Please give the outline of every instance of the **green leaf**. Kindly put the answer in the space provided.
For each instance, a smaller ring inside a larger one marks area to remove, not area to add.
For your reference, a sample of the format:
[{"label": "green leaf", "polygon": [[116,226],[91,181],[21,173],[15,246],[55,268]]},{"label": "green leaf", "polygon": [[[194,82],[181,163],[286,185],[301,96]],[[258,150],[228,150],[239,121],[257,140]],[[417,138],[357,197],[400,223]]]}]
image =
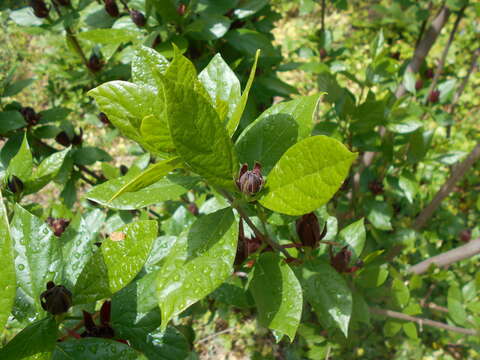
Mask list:
[{"label": "green leaf", "polygon": [[211,100],[215,107],[219,115],[222,122],[231,118],[241,98],[241,86],[239,81],[235,74],[223,59],[220,54],[216,54],[209,63],[198,76],[199,80],[203,85],[210,96]]},{"label": "green leaf", "polygon": [[416,93],[416,82],[415,75],[413,71],[407,70],[404,74],[403,83],[405,87],[406,90],[411,93],[414,94]]},{"label": "green leaf", "polygon": [[78,276],[73,291],[73,302],[75,305],[82,304],[87,304],[111,296],[108,275],[108,271],[100,249],[91,249],[92,253],[87,262]]},{"label": "green leaf", "polygon": [[165,93],[168,106],[168,121],[171,134],[175,147],[182,158],[192,170],[213,184],[232,189],[237,170],[238,164],[231,140],[212,105],[203,97],[198,95],[190,88],[166,80]]},{"label": "green leaf", "polygon": [[161,330],[165,330],[170,319],[213,291],[225,281],[233,270],[233,263],[237,248],[238,226],[231,209],[227,208],[201,217],[193,224],[188,234],[184,233],[179,236],[166,261],[159,271],[157,282],[157,295],[162,316]]},{"label": "green leaf", "polygon": [[367,325],[370,325],[370,314],[368,306],[362,294],[361,294],[358,290],[353,292],[353,300],[352,317],[352,321],[356,321],[361,322]]},{"label": "green leaf", "polygon": [[249,288],[251,291],[259,312],[259,323],[264,326],[288,336],[292,343],[300,321],[303,306],[302,289],[299,282],[294,273],[280,256],[271,252],[262,254],[256,261],[253,271],[253,276],[249,284]]},{"label": "green leaf", "polygon": [[35,16],[31,7],[24,7],[22,8],[17,10],[11,11],[9,16],[12,21],[21,26],[38,26],[43,24],[43,20]]},{"label": "green leaf", "polygon": [[8,166],[7,171],[7,178],[13,175],[17,176],[22,182],[26,182],[31,176],[33,167],[33,161],[32,156],[28,142],[26,134],[24,134],[23,141],[21,146],[17,153],[11,160]]},{"label": "green leaf", "polygon": [[54,122],[65,120],[70,113],[71,113],[71,110],[67,108],[61,107],[55,107],[39,112],[40,118],[40,123],[42,124]]},{"label": "green leaf", "polygon": [[357,278],[356,277],[356,282],[361,286],[365,288],[373,288],[381,286],[385,282],[388,277],[388,270],[383,267],[375,266],[369,266],[360,272]]},{"label": "green leaf", "polygon": [[78,214],[62,235],[61,240],[63,244],[62,249],[63,258],[62,277],[62,284],[68,288],[73,289],[81,273],[90,259],[96,247],[95,242],[106,217],[105,213],[98,208],[83,215]]},{"label": "green leaf", "polygon": [[105,151],[99,148],[95,147],[83,147],[76,149],[73,153],[73,159],[76,165],[92,165],[96,162],[99,161],[103,162],[112,160],[111,156]]},{"label": "green leaf", "polygon": [[363,250],[365,244],[366,238],[366,234],[364,224],[364,220],[363,218],[355,222],[342,229],[339,234],[339,240],[343,243],[348,244],[354,251],[356,256],[359,257]]},{"label": "green leaf", "polygon": [[407,336],[411,339],[416,340],[418,339],[417,329],[416,328],[416,324],[412,322],[408,323],[406,323],[402,324],[403,331],[404,331]]},{"label": "green leaf", "polygon": [[147,358],[143,355],[129,346],[114,340],[99,338],[85,338],[81,339],[77,339],[61,342],[57,342],[51,360],[116,360],[120,359],[125,360],[147,360]]},{"label": "green leaf", "polygon": [[111,198],[109,201],[110,202],[123,194],[136,191],[141,190],[155,183],[165,177],[168,173],[176,168],[180,167],[182,162],[180,158],[176,157],[168,160],[161,161],[151,166],[136,176],[119,189]]},{"label": "green leaf", "polygon": [[467,315],[465,310],[465,306],[463,304],[463,297],[460,289],[457,284],[454,284],[449,287],[447,297],[447,306],[449,311],[448,315],[456,324],[460,325],[464,325],[467,320]]},{"label": "green leaf", "polygon": [[188,189],[181,185],[176,183],[169,178],[165,178],[141,190],[133,192],[125,193],[110,201],[114,194],[131,181],[138,175],[139,171],[130,171],[126,176],[110,180],[100,185],[96,186],[87,193],[87,198],[105,206],[116,209],[129,210],[142,208],[147,206],[165,201],[178,199],[180,195],[184,194]]},{"label": "green leaf", "polygon": [[164,74],[169,64],[168,60],[162,55],[153,49],[145,46],[140,46],[137,50],[131,64],[132,70],[132,79],[134,83],[141,85],[148,85],[157,88],[157,82],[154,78],[159,74]]},{"label": "green leaf", "polygon": [[1,271],[0,282],[0,331],[2,331],[12,309],[14,303],[16,290],[16,282],[14,258],[13,245],[10,233],[10,227],[8,218],[1,191],[0,192],[0,267]]},{"label": "green leaf", "polygon": [[229,135],[233,136],[239,124],[248,100],[249,92],[254,80],[257,65],[260,54],[260,50],[258,49],[255,54],[255,59],[252,67],[250,73],[247,83],[243,92],[241,98],[234,111],[230,119],[227,124],[227,130]]},{"label": "green leaf", "polygon": [[[162,106],[162,112],[147,116],[142,121],[140,129],[142,138],[142,142],[146,145],[148,149],[153,149],[153,153],[175,153],[175,148],[170,133],[168,125],[166,107]],[[162,102],[161,98],[157,101]]]},{"label": "green leaf", "polygon": [[46,285],[48,281],[58,282],[59,278],[59,272],[61,268],[61,252],[59,244],[49,227],[45,222],[28,212],[17,204],[15,205],[14,216],[11,223],[11,235],[14,245],[16,276],[17,282],[16,311],[29,317],[38,317],[43,310],[40,303],[40,296],[42,292],[46,290]]},{"label": "green leaf", "polygon": [[391,219],[393,215],[393,210],[389,204],[384,202],[375,201],[367,205],[369,208],[367,218],[374,227],[378,229],[387,231],[392,230]]},{"label": "green leaf", "polygon": [[0,349],[0,358],[3,360],[17,360],[32,356],[36,354],[54,351],[53,350],[56,343],[58,330],[56,322],[54,317],[50,316],[35,322],[26,327],[13,338],[10,342]]},{"label": "green leaf", "polygon": [[252,167],[257,160],[262,166],[262,173],[267,175],[284,153],[299,140],[309,136],[313,128],[313,118],[319,95],[313,95],[298,98],[293,100],[276,104],[268,109],[242,132],[237,141],[235,146],[241,163],[247,163]]},{"label": "green leaf", "polygon": [[250,16],[256,13],[262,9],[267,5],[269,1],[267,0],[249,0],[245,2],[242,2],[241,6],[236,9],[235,8],[234,14],[238,19],[242,19]]},{"label": "green leaf", "polygon": [[406,306],[407,305],[410,298],[410,293],[407,286],[398,278],[395,278],[392,283],[392,291],[393,297],[397,305],[401,307],[402,308]]},{"label": "green leaf", "polygon": [[126,225],[118,229],[113,233],[115,235],[110,234],[110,238],[102,243],[101,250],[108,273],[108,279],[110,291],[112,294],[124,287],[138,274],[147,259],[153,242],[157,235],[158,228],[156,221],[148,220],[141,220]]},{"label": "green leaf", "polygon": [[6,111],[0,112],[0,134],[5,134],[11,131],[16,130],[22,128],[27,124],[20,112],[15,110],[16,111]]},{"label": "green leaf", "polygon": [[77,33],[77,37],[82,40],[88,40],[93,42],[97,44],[118,44],[133,41],[137,41],[140,37],[141,33],[136,30],[124,28],[120,29],[109,29],[96,29]]},{"label": "green leaf", "polygon": [[43,160],[34,172],[30,179],[25,183],[25,194],[29,194],[37,192],[55,178],[58,174],[64,162],[66,156],[70,153],[70,149],[68,148],[61,151],[54,153]]},{"label": "green leaf", "polygon": [[165,23],[170,22],[175,22],[179,20],[180,19],[180,15],[178,14],[176,4],[173,0],[146,0],[149,2],[151,1],[153,6],[155,6],[156,11],[159,13]]},{"label": "green leaf", "polygon": [[88,95],[94,97],[101,111],[105,113],[114,126],[118,128],[124,135],[134,140],[145,147],[149,151],[158,151],[144,142],[140,132],[140,128],[142,120],[149,115],[162,113],[162,104],[154,92],[147,86],[139,85],[123,81],[112,81],[103,84],[89,91]]},{"label": "green leaf", "polygon": [[301,281],[306,300],[310,303],[317,314],[319,320],[327,329],[333,326],[337,326],[347,338],[349,324],[352,311],[353,303],[351,291],[342,276],[337,273],[329,264],[319,261],[305,263],[300,270],[301,272]]},{"label": "green leaf", "polygon": [[325,136],[319,135],[302,140],[290,148],[285,152],[269,174],[266,184],[266,192],[259,200],[261,204],[271,210],[290,215],[301,215],[313,211],[326,203],[335,193],[339,189],[347,175],[351,164],[356,157],[356,153],[351,153],[345,146],[336,140]]},{"label": "green leaf", "polygon": [[206,16],[201,16],[192,22],[186,27],[185,32],[191,37],[197,40],[209,41],[218,39],[222,37],[226,34],[229,29],[231,22],[231,20],[227,17],[219,15],[210,15]]}]

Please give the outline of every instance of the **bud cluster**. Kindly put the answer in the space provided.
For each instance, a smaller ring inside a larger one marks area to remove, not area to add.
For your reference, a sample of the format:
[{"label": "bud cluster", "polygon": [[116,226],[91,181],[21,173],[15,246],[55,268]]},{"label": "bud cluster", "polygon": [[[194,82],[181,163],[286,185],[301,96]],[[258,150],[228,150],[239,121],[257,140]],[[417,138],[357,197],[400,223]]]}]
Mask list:
[{"label": "bud cluster", "polygon": [[61,285],[55,285],[54,281],[49,281],[46,286],[47,290],[43,292],[40,296],[40,300],[42,308],[53,315],[61,314],[67,312],[72,305],[72,293],[65,287]]},{"label": "bud cluster", "polygon": [[20,112],[27,123],[31,125],[34,125],[38,123],[41,117],[40,115],[36,113],[34,109],[31,107],[24,107],[20,109]]},{"label": "bud cluster", "polygon": [[70,223],[70,221],[66,219],[60,218],[47,217],[47,222],[56,236],[58,237],[62,235]]}]

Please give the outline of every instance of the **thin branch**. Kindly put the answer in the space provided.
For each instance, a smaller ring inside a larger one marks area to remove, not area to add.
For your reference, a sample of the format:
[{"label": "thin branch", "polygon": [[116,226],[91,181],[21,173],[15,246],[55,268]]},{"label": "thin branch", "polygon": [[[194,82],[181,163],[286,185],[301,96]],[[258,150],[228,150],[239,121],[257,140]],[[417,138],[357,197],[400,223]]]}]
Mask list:
[{"label": "thin branch", "polygon": [[416,219],[413,228],[418,231],[423,228],[444,199],[453,191],[455,185],[466,173],[480,157],[480,143],[479,141],[470,153],[465,160],[454,168],[449,178],[443,186],[442,186],[433,199],[421,212]]},{"label": "thin branch", "polygon": [[82,165],[76,165],[78,166],[80,170],[85,172],[96,179],[96,180],[100,181],[104,181],[106,179],[100,175],[97,174],[93,171],[89,169]]},{"label": "thin branch", "polygon": [[415,265],[409,268],[408,272],[416,274],[422,274],[426,272],[429,268],[431,264],[435,264],[440,267],[444,267],[456,262],[469,258],[475,255],[480,254],[480,238],[471,241],[466,244],[461,246],[438,255],[434,256]]},{"label": "thin branch", "polygon": [[227,329],[220,331],[211,335],[205,337],[197,341],[196,344],[200,344],[202,343],[207,342],[212,339],[218,336],[219,335],[231,332],[235,330],[235,328],[227,328]]},{"label": "thin branch", "polygon": [[321,7],[321,30],[324,35],[325,29],[325,15],[326,1],[324,0],[322,0]]},{"label": "thin branch", "polygon": [[422,327],[423,325],[442,329],[450,331],[467,335],[478,335],[477,331],[473,329],[463,328],[446,324],[441,322],[435,321],[428,319],[415,317],[401,313],[390,310],[386,310],[378,308],[369,308],[369,311],[374,314],[379,315],[385,316],[401,320],[414,322],[418,324]]},{"label": "thin branch", "polygon": [[[437,16],[433,21],[423,37],[415,51],[414,55],[410,62],[405,71],[409,71],[415,74],[419,71],[421,65],[425,59],[440,33],[443,27],[446,23],[450,15],[450,11],[447,6],[444,5]],[[396,91],[395,96],[398,98],[402,97],[406,92],[403,82],[401,82]]]},{"label": "thin branch", "polygon": [[252,230],[257,238],[258,238],[266,243],[274,249],[280,252],[285,255],[285,257],[289,259],[294,259],[282,246],[271,239],[266,235],[261,232],[250,219],[248,215],[245,211],[240,205],[236,204],[233,197],[229,193],[225,191],[221,191],[222,194],[228,201],[233,208],[236,209],[239,214]]},{"label": "thin branch", "polygon": [[[429,17],[428,17],[422,22],[421,27],[415,45],[415,49],[417,49],[420,42],[423,36],[426,26],[428,22]],[[433,4],[431,0],[428,5],[428,13],[430,13],[433,6]]]},{"label": "thin branch", "polygon": [[450,48],[452,44],[460,22],[464,15],[464,12],[467,6],[461,8],[458,14],[452,29],[450,33],[449,38],[446,45],[444,49],[440,60],[435,70],[434,77],[432,81],[429,89],[428,94],[435,89],[438,82],[440,76],[443,71],[446,59]]},{"label": "thin branch", "polygon": [[449,309],[442,306],[438,305],[434,303],[428,303],[423,305],[423,307],[425,307],[429,309],[434,310],[445,313],[449,313]]}]

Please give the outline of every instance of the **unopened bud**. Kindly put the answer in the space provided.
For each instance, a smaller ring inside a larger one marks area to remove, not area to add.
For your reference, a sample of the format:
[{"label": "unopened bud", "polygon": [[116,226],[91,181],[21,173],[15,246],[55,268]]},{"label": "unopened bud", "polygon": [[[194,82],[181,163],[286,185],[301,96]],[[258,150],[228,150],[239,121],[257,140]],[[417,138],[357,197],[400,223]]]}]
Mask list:
[{"label": "unopened bud", "polygon": [[261,165],[257,162],[254,166],[253,170],[248,170],[248,165],[244,164],[241,168],[236,183],[240,191],[245,194],[251,196],[259,192],[262,188],[264,184],[264,180],[261,173]]},{"label": "unopened bud", "polygon": [[[319,241],[326,235],[322,232],[321,234],[318,220],[315,214],[313,212],[304,215],[296,221],[296,227],[297,233],[302,243],[302,245],[314,248],[318,247]],[[323,230],[326,234],[326,225]]]},{"label": "unopened bud", "polygon": [[325,48],[320,48],[319,52],[321,60],[322,59],[323,59],[327,57],[328,55],[328,54]]},{"label": "unopened bud", "polygon": [[433,90],[429,93],[428,98],[428,102],[433,103],[437,103],[439,101],[440,91],[438,90]]},{"label": "unopened bud", "polygon": [[105,0],[105,10],[110,16],[115,18],[119,16],[119,10],[115,0]]},{"label": "unopened bud", "polygon": [[417,91],[423,88],[423,82],[420,78],[419,80],[417,80],[415,84],[415,88]]},{"label": "unopened bud", "polygon": [[384,190],[384,188],[383,183],[377,180],[372,180],[374,181],[369,182],[368,187],[371,192],[375,195],[383,194]]},{"label": "unopened bud", "polygon": [[72,145],[81,145],[82,141],[83,143],[82,137],[83,139],[83,130],[81,127],[80,130],[79,134],[75,134],[72,140]]},{"label": "unopened bud", "polygon": [[66,6],[64,7],[70,6],[70,0],[54,0],[56,3],[62,6]]},{"label": "unopened bud", "polygon": [[98,118],[103,124],[108,125],[110,124],[110,121],[105,113],[101,112],[98,114]]},{"label": "unopened bud", "polygon": [[144,15],[144,14],[137,10],[130,10],[130,15],[133,22],[139,27],[144,27],[146,24],[146,19]]},{"label": "unopened bud", "polygon": [[67,312],[72,305],[72,293],[65,287],[61,285],[55,285],[53,281],[49,281],[46,286],[47,290],[43,292],[40,296],[41,305],[43,309],[52,314],[55,315],[61,314]]},{"label": "unopened bud", "polygon": [[49,11],[49,9],[46,4],[43,0],[31,0],[31,6],[33,10],[35,16],[39,18],[44,18],[48,17]]},{"label": "unopened bud", "polygon": [[434,76],[434,72],[432,68],[429,68],[425,70],[424,74],[427,79],[432,79]]},{"label": "unopened bud", "polygon": [[113,329],[110,324],[111,301],[105,301],[102,305],[100,312],[100,325],[95,324],[92,316],[89,312],[83,311],[83,315],[85,331],[81,335],[81,337],[89,337],[112,338],[116,335]]},{"label": "unopened bud", "polygon": [[12,193],[17,194],[22,192],[24,188],[24,185],[22,181],[17,177],[18,176],[12,175],[8,181],[8,183],[7,184],[9,189]]},{"label": "unopened bud", "polygon": [[59,218],[47,217],[47,222],[56,236],[58,237],[62,235],[68,226],[70,222],[69,220],[61,218]]},{"label": "unopened bud", "polygon": [[182,4],[179,5],[177,9],[178,14],[181,16],[185,15],[186,11],[186,5],[182,3]]},{"label": "unopened bud", "polygon": [[121,174],[122,175],[126,175],[128,171],[128,167],[127,166],[122,164],[122,166],[121,164],[119,169]]},{"label": "unopened bud", "polygon": [[471,236],[472,234],[471,230],[467,229],[460,231],[460,240],[463,242],[469,242],[471,240]]},{"label": "unopened bud", "polygon": [[71,141],[68,135],[65,131],[61,131],[55,138],[56,142],[66,147],[70,146],[71,145]]},{"label": "unopened bud", "polygon": [[40,119],[40,117],[35,111],[32,107],[24,107],[20,109],[20,112],[24,118],[30,125],[34,125],[37,124]]},{"label": "unopened bud", "polygon": [[352,254],[350,250],[348,250],[348,246],[346,246],[341,249],[339,253],[334,256],[330,261],[332,266],[333,267],[340,273],[349,272],[349,264]]},{"label": "unopened bud", "polygon": [[103,62],[101,60],[97,55],[93,53],[90,57],[87,64],[88,68],[94,73],[100,71],[103,66]]}]

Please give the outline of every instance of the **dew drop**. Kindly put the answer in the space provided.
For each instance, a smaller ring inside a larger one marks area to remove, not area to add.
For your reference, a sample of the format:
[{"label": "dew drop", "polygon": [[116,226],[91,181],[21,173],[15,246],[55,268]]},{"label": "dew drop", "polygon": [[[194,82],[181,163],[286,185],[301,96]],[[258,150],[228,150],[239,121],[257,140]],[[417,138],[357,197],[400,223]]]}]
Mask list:
[{"label": "dew drop", "polygon": [[20,271],[23,271],[25,269],[25,265],[23,264],[18,264],[18,266],[17,266]]}]

